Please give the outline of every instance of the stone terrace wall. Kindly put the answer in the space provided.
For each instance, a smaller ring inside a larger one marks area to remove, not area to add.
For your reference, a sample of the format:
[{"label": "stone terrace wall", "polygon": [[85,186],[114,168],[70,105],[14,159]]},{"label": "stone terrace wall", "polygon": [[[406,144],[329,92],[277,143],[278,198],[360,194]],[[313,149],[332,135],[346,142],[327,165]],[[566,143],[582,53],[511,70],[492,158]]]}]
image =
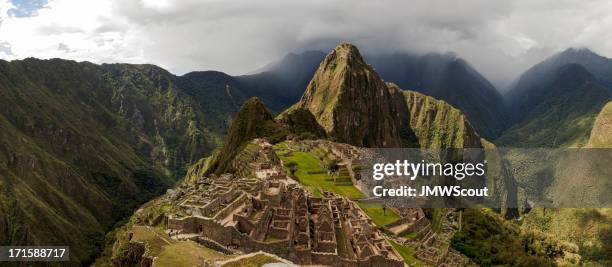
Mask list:
[{"label": "stone terrace wall", "polygon": [[384,225],[384,227],[389,228],[400,225],[406,223],[411,223],[413,218],[411,217],[403,217],[395,221],[388,224]]},{"label": "stone terrace wall", "polygon": [[327,265],[331,266],[352,267],[358,266],[360,267],[383,266],[388,266],[403,267],[405,262],[401,261],[391,260],[379,255],[373,256],[364,261],[351,260],[342,258],[334,253],[324,253],[312,252],[312,262],[316,264]]},{"label": "stone terrace wall", "polygon": [[228,216],[232,213],[235,212],[236,208],[238,207],[247,201],[248,196],[244,193],[243,193],[236,199],[217,213],[214,217],[216,219],[224,218]]},{"label": "stone terrace wall", "polygon": [[419,219],[412,225],[405,230],[403,234],[413,231],[417,231],[429,224],[429,220],[425,217],[423,217]]},{"label": "stone terrace wall", "polygon": [[182,233],[197,233],[198,231],[196,222],[198,221],[199,217],[187,217],[185,218],[168,218],[168,229],[175,230],[182,230]]}]

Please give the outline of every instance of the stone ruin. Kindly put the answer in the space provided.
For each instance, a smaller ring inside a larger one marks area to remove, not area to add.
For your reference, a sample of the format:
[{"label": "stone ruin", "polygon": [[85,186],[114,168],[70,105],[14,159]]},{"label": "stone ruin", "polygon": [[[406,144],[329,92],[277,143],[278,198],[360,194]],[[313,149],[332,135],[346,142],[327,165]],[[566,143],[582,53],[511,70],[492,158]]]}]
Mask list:
[{"label": "stone ruin", "polygon": [[[458,228],[458,221],[453,212],[447,213],[440,232],[436,233],[432,230],[430,222],[425,216],[422,209],[412,208],[398,208],[393,205],[387,206],[401,217],[397,220],[384,226],[387,236],[383,235],[368,216],[351,200],[329,192],[321,191],[318,197],[314,196],[295,181],[286,176],[279,162],[271,161],[269,156],[261,152],[264,147],[271,148],[266,142],[256,140],[253,144],[257,155],[245,155],[240,170],[235,174],[213,175],[196,179],[191,184],[183,183],[176,188],[168,190],[165,201],[174,207],[155,220],[167,225],[167,232],[174,239],[195,241],[202,245],[228,254],[257,252],[261,251],[274,254],[299,264],[310,265],[355,266],[404,266],[402,258],[387,239],[415,248],[415,258],[430,265],[439,266],[465,266],[471,263],[465,256],[449,247],[451,236]],[[339,145],[326,151],[348,163],[359,151],[348,146]],[[321,141],[305,141],[301,143],[291,142],[287,146],[294,151],[298,148],[308,151],[327,146]]]},{"label": "stone ruin", "polygon": [[169,236],[178,239],[190,239],[210,247],[223,251],[234,251],[251,252],[262,251],[278,255],[299,264],[316,264],[340,266],[404,266],[402,258],[361,209],[352,201],[344,197],[328,192],[321,191],[321,197],[315,197],[291,179],[250,179],[234,177],[228,175],[208,180],[202,178],[203,183],[199,190],[190,191],[180,203],[180,208],[190,210],[186,216],[168,215],[167,222]]}]

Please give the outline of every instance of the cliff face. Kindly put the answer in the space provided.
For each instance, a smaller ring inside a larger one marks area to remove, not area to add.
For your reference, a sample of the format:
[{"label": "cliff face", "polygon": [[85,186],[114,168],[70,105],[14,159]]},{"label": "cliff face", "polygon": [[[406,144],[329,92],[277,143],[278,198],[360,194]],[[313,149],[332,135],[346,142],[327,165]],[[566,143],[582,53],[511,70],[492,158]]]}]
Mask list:
[{"label": "cliff face", "polygon": [[418,141],[419,147],[424,148],[477,148],[482,147],[480,138],[471,125],[463,113],[442,100],[438,100],[414,91],[403,91],[403,96],[409,109],[409,125],[414,132]]},{"label": "cliff face", "polygon": [[359,146],[370,147],[399,147],[401,143],[399,134],[400,122],[397,109],[388,88],[372,68],[364,61],[357,48],[350,44],[341,44],[328,55],[320,65],[298,105],[303,108],[308,109],[315,117],[318,123],[324,128],[328,135],[337,141]]}]

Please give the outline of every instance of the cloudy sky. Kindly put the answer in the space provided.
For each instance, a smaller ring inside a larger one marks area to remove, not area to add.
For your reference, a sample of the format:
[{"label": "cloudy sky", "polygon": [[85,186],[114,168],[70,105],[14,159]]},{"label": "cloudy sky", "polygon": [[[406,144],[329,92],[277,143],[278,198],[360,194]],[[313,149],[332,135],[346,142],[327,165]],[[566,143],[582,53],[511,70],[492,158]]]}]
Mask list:
[{"label": "cloudy sky", "polygon": [[569,47],[587,47],[603,56],[612,57],[612,1],[552,0],[493,1],[487,0],[439,1],[393,1],[269,0],[263,1],[239,0],[0,0],[0,58],[8,60],[30,57],[49,58],[58,57],[99,63],[108,62],[153,63],[179,74],[194,70],[218,70],[233,74],[247,73],[281,57],[287,53],[314,50],[327,51],[340,41],[354,42],[364,53],[417,52],[454,52],[468,61],[494,83],[503,85],[531,65],[556,52]]}]

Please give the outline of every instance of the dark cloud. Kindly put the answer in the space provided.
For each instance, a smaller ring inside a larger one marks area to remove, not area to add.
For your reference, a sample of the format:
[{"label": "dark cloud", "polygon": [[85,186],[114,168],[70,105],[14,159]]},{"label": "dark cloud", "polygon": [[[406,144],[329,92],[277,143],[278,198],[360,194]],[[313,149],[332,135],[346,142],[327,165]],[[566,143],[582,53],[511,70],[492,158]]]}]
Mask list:
[{"label": "dark cloud", "polygon": [[[96,15],[97,21],[84,28],[76,18],[72,23],[64,21],[54,30],[43,28],[34,34],[62,33],[49,43],[63,42],[71,48],[80,51],[76,59],[100,62],[106,60],[157,64],[179,74],[194,70],[214,69],[234,74],[243,74],[256,69],[289,53],[310,50],[327,51],[340,42],[354,42],[364,53],[373,54],[401,52],[420,53],[437,52],[442,53],[453,52],[465,59],[498,86],[503,87],[528,67],[555,52],[574,46],[586,46],[605,56],[612,56],[612,40],[605,38],[612,27],[612,2],[604,0],[583,1],[577,0],[537,0],[496,1],[484,0],[440,1],[420,0],[412,1],[396,0],[380,1],[336,0],[289,1],[283,0],[109,0],[109,9]],[[77,0],[54,0],[45,11],[47,17],[52,16],[56,3],[65,2],[64,9],[70,6],[68,2]],[[84,30],[82,40],[76,40],[74,34],[67,39],[62,37],[69,35],[70,26]],[[24,54],[35,48],[20,51],[19,56],[38,56]],[[92,9],[84,12],[96,13],[98,9]],[[14,45],[17,41],[6,39]],[[40,25],[49,25],[45,20]]]}]

